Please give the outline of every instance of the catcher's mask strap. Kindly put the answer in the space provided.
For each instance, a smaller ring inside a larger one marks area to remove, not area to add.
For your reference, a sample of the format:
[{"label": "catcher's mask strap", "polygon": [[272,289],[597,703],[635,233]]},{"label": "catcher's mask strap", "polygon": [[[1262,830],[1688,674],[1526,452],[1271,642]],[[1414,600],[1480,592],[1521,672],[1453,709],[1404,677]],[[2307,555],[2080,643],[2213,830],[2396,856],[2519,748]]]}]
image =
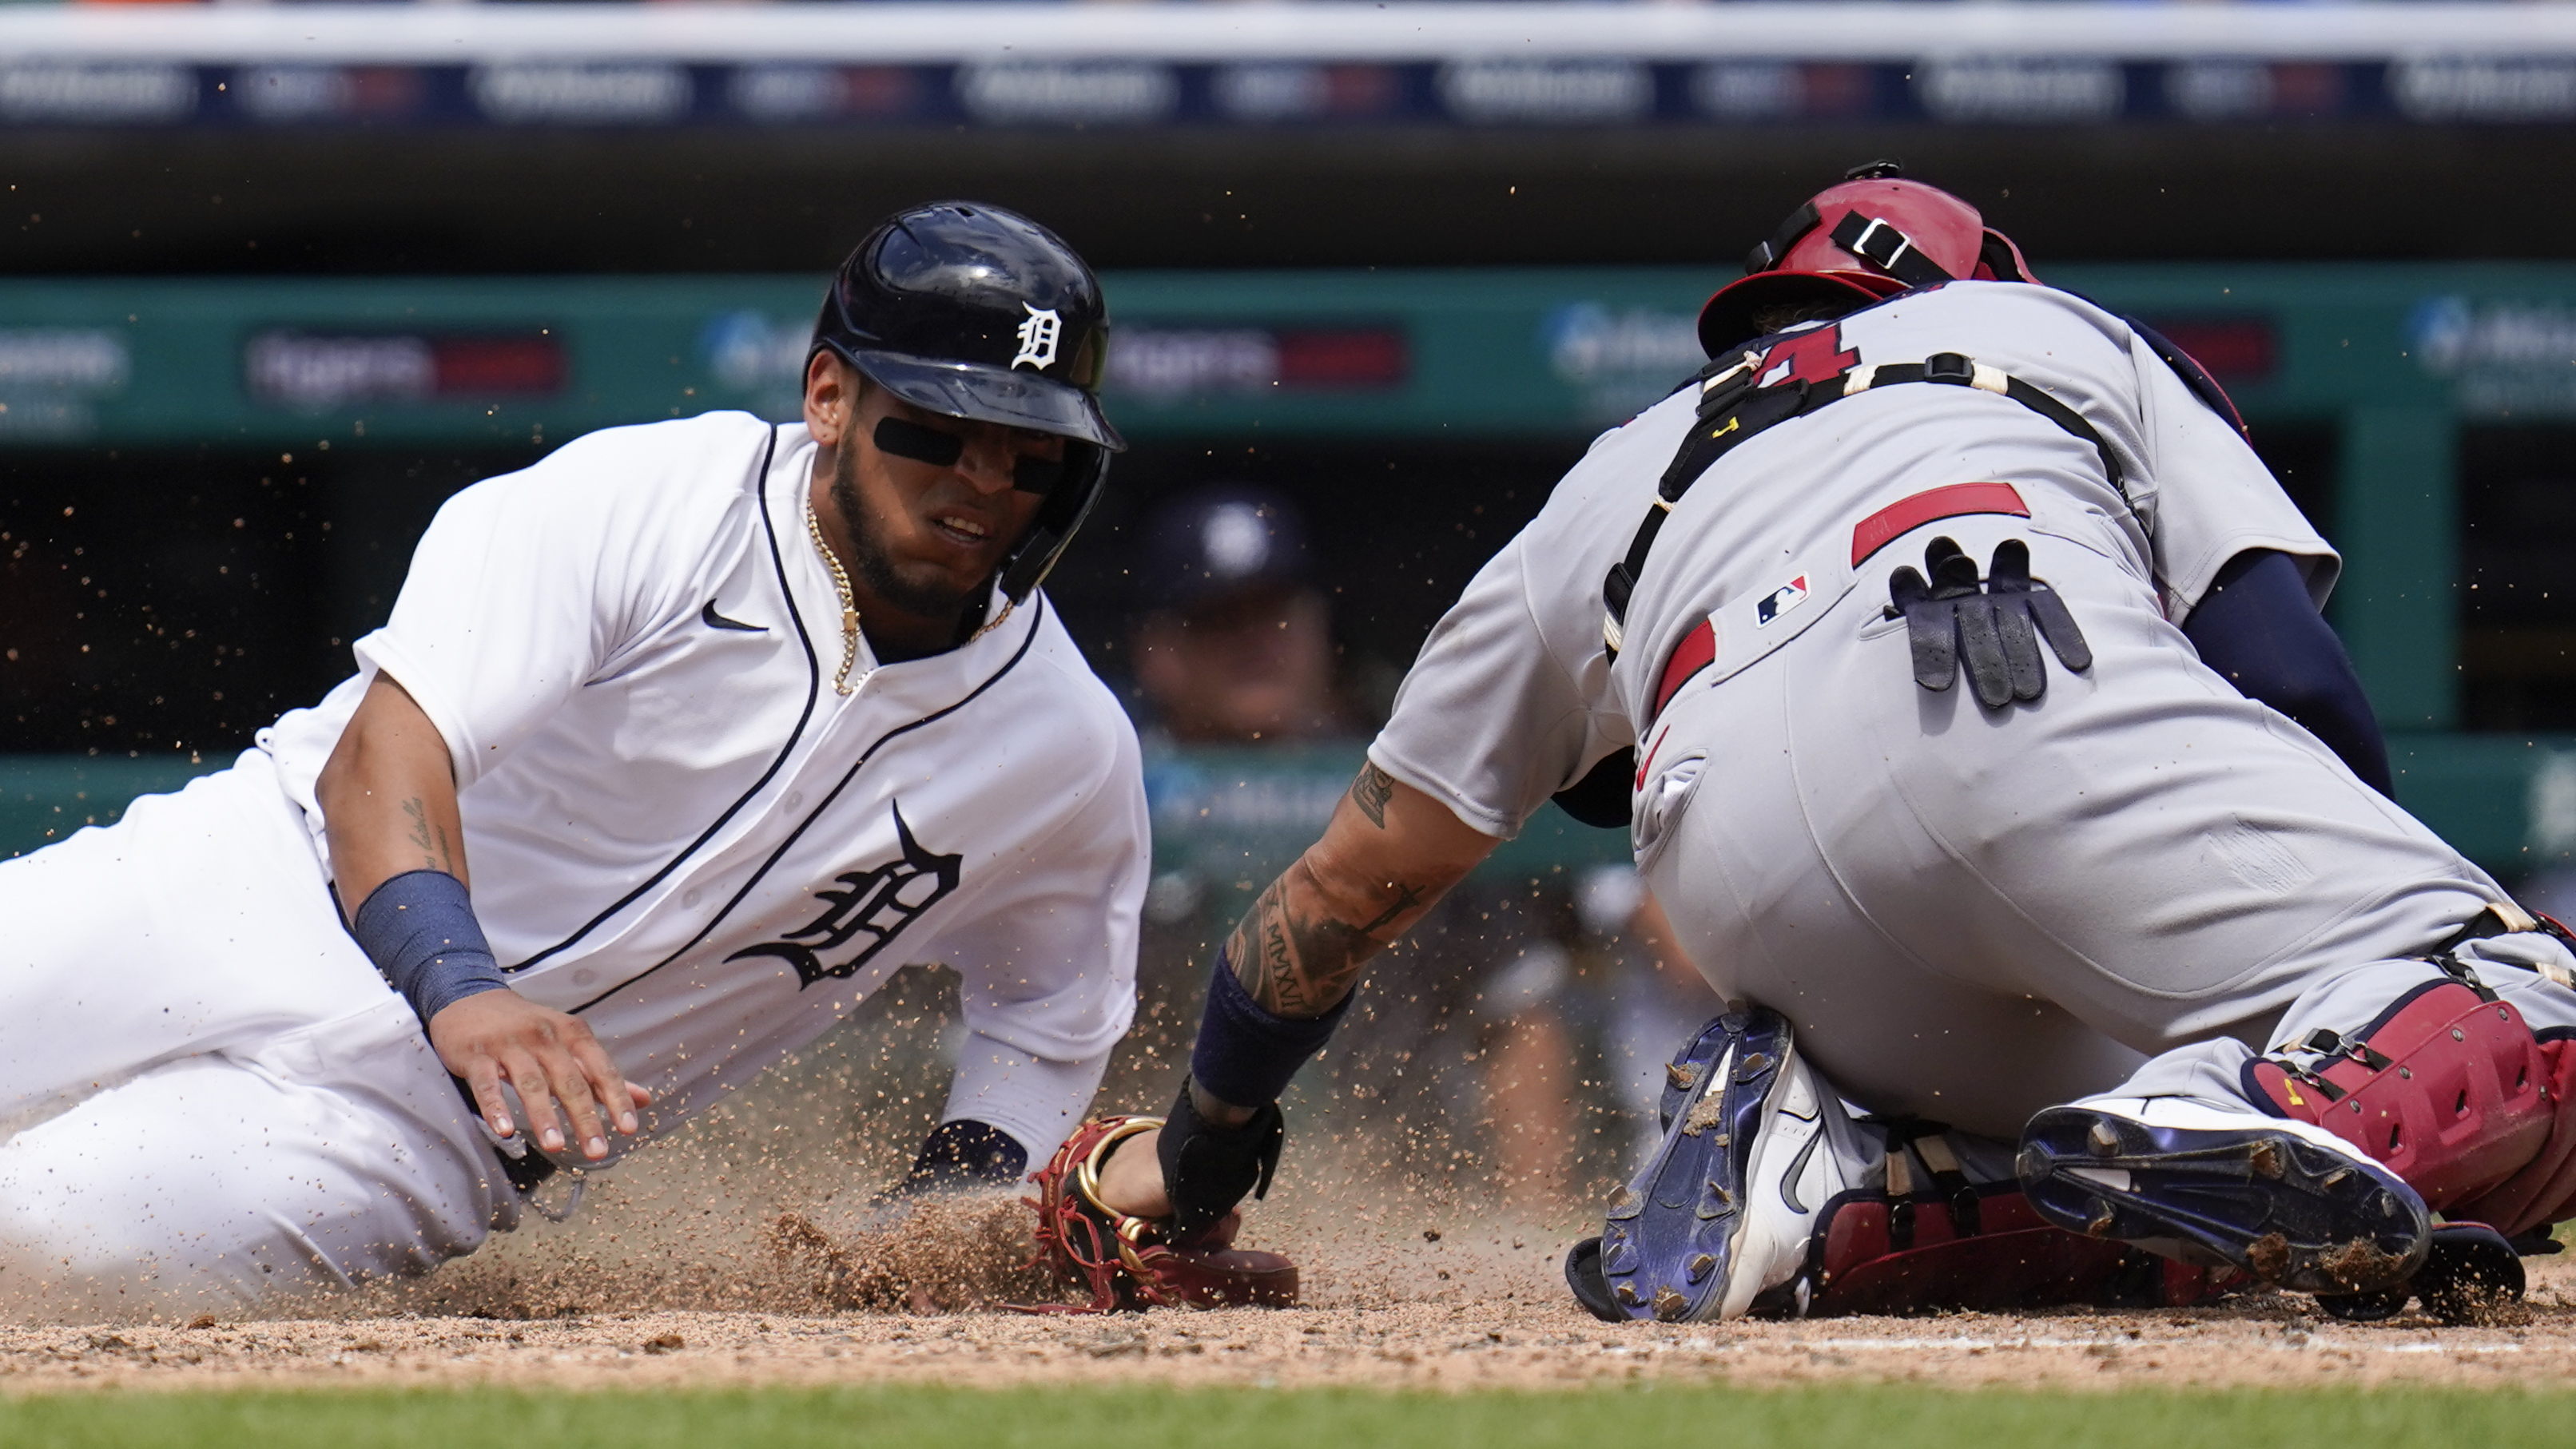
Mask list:
[{"label": "catcher's mask strap", "polygon": [[1792,247],[1807,234],[1822,223],[1821,215],[1810,201],[1786,219],[1769,239],[1754,246],[1748,254],[1744,268],[1747,276],[1776,268]]},{"label": "catcher's mask strap", "polygon": [[1839,247],[1911,287],[1928,287],[1955,280],[1954,276],[1922,253],[1904,232],[1884,220],[1866,216],[1856,210],[1846,213],[1833,230],[1830,238]]}]

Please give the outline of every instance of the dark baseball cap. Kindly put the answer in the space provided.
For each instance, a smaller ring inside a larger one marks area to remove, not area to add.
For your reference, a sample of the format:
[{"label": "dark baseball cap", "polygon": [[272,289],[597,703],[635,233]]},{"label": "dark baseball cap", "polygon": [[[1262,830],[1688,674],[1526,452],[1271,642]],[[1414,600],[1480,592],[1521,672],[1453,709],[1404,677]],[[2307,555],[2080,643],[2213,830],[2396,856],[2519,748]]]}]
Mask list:
[{"label": "dark baseball cap", "polygon": [[1249,484],[1218,484],[1182,492],[1157,504],[1146,518],[1139,583],[1143,602],[1152,609],[1184,611],[1261,588],[1305,584],[1311,572],[1303,512],[1291,499],[1275,491]]}]

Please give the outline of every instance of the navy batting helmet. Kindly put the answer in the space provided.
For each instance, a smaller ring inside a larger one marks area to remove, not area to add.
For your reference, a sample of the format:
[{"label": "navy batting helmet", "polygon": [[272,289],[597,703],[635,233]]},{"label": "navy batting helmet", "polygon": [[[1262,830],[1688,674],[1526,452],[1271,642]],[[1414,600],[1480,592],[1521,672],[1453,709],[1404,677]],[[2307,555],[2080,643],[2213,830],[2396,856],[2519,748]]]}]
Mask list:
[{"label": "navy batting helmet", "polygon": [[1100,409],[1096,393],[1106,356],[1109,320],[1098,280],[1079,255],[1046,228],[1009,210],[977,203],[937,202],[904,210],[877,226],[844,261],[823,304],[811,350],[828,349],[906,403],[940,414],[1061,435],[1067,439],[1065,467],[1026,535],[1003,562],[998,583],[1009,597],[1019,601],[1042,580],[1095,502],[1105,479],[1107,455],[1126,446]]}]

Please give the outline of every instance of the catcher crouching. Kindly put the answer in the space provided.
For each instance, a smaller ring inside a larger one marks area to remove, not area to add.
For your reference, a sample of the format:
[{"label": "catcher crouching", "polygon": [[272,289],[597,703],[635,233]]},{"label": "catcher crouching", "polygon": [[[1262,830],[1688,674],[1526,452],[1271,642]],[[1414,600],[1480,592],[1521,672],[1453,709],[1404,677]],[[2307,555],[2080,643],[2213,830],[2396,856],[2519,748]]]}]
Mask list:
[{"label": "catcher crouching", "polygon": [[2495,880],[2390,801],[2387,750],[2349,660],[2319,612],[2341,562],[2266,470],[2217,384],[2151,329],[2036,281],[2020,251],[1964,202],[1875,163],[1801,205],[1700,318],[1709,364],[1670,397],[1599,440],[1433,630],[1326,833],[1260,895],[1217,959],[1188,1077],[1147,1167],[1131,1148],[1099,1172],[1103,1199],[1191,1240],[1259,1186],[1277,1149],[1279,1092],[1347,1010],[1365,965],[1552,799],[1584,822],[1629,827],[1636,866],[1727,1011],[1670,1060],[1662,1140],[1565,1261],[1573,1300],[1602,1319],[1664,1321],[2073,1301],[2172,1305],[2249,1280],[2308,1294],[2342,1318],[2386,1317],[2418,1299],[2443,1318],[2473,1318],[2520,1295],[2521,1265],[2576,1208],[2576,935],[2517,906]]}]

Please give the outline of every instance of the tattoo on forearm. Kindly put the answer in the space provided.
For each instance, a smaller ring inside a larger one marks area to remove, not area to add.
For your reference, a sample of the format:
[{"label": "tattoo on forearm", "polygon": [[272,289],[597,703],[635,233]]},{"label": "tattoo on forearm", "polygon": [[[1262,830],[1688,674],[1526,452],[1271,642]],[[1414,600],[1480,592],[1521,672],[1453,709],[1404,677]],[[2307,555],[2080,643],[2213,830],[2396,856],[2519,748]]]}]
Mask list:
[{"label": "tattoo on forearm", "polygon": [[1255,979],[1250,984],[1256,999],[1275,1014],[1305,1016],[1316,1015],[1306,989],[1291,939],[1293,934],[1280,882],[1275,880],[1256,902],[1254,917],[1260,934],[1259,949],[1254,955]]},{"label": "tattoo on forearm", "polygon": [[1299,914],[1289,901],[1290,875],[1303,868],[1302,863],[1266,887],[1228,942],[1228,954],[1239,979],[1258,1004],[1276,1015],[1305,1018],[1320,1016],[1346,995],[1365,962],[1387,943],[1377,934],[1422,907],[1430,894],[1427,887],[1389,881],[1393,898],[1374,918],[1359,924],[1320,914]]},{"label": "tattoo on forearm", "polygon": [[1375,918],[1357,928],[1358,935],[1370,939],[1372,947],[1379,944],[1374,938],[1377,931],[1424,903],[1424,888],[1391,881],[1388,886],[1399,894],[1397,899]]},{"label": "tattoo on forearm", "polygon": [[1351,800],[1373,825],[1382,830],[1386,828],[1385,813],[1386,807],[1393,794],[1395,783],[1392,777],[1372,762],[1367,762],[1348,790]]},{"label": "tattoo on forearm", "polygon": [[448,835],[443,826],[433,827],[427,818],[424,801],[418,796],[403,801],[401,808],[412,824],[406,838],[422,853],[423,868],[455,873],[452,851]]}]

